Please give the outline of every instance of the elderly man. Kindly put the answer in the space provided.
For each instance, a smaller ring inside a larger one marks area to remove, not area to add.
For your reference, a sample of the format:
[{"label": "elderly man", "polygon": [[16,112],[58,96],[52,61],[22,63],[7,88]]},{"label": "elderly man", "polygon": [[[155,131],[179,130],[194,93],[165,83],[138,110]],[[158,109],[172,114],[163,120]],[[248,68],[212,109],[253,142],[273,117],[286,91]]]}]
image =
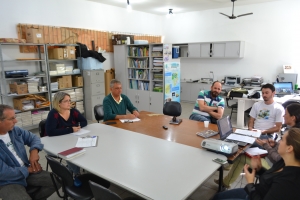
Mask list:
[{"label": "elderly man", "polygon": [[218,95],[221,93],[222,87],[221,83],[217,81],[214,81],[209,92],[204,90],[199,92],[194,108],[191,115],[190,115],[189,119],[197,121],[208,121],[212,122],[212,120],[218,119],[222,118],[225,104],[224,103],[224,99],[220,96]]},{"label": "elderly man", "polygon": [[[137,108],[134,107],[130,100],[126,95],[122,94],[122,87],[121,82],[115,79],[113,79],[110,83],[110,89],[111,93],[105,97],[103,101],[104,117],[104,121],[115,119],[133,119],[139,116],[139,112],[138,112]],[[127,110],[132,114],[126,114],[126,110]]]},{"label": "elderly man", "polygon": [[[7,200],[14,200],[19,199],[26,200],[31,198],[26,191],[26,186],[38,186],[41,188],[35,193],[34,199],[45,199],[55,192],[55,188],[53,186],[50,175],[48,172],[43,171],[39,162],[39,157],[38,152],[43,149],[43,145],[40,140],[39,137],[28,131],[15,126],[14,126],[17,122],[14,110],[11,106],[0,104],[0,180],[0,198]],[[28,159],[24,145],[30,146],[30,155]]]}]

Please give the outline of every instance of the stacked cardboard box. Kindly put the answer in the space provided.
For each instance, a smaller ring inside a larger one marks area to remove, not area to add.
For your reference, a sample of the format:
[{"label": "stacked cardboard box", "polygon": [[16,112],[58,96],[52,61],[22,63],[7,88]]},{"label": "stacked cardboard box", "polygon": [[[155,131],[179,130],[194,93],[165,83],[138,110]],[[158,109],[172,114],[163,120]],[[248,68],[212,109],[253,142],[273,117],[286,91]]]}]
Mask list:
[{"label": "stacked cardboard box", "polygon": [[77,88],[76,90],[75,88],[75,93],[76,99],[77,101],[82,100],[83,100],[83,89],[81,88]]},{"label": "stacked cardboard box", "polygon": [[11,93],[24,94],[28,93],[28,85],[26,84],[19,84],[19,85],[15,82],[11,84],[9,84],[10,91]]},{"label": "stacked cardboard box", "polygon": [[43,32],[43,30],[38,28],[28,27],[26,29],[26,42],[29,43],[37,43],[41,44],[44,43]]},{"label": "stacked cardboard box", "polygon": [[[70,75],[66,76],[56,77],[52,77],[51,79],[51,82],[54,83],[54,82],[58,82],[58,89],[71,88],[72,86],[72,76]],[[51,89],[54,90],[52,87],[52,86],[51,84]]]},{"label": "stacked cardboard box", "polygon": [[66,59],[76,59],[75,50],[75,46],[68,46],[64,48],[63,51],[63,58]]},{"label": "stacked cardboard box", "polygon": [[77,76],[72,76],[72,85],[75,87],[82,87],[83,85],[83,80],[82,76],[76,75]]},{"label": "stacked cardboard box", "polygon": [[64,52],[63,48],[50,48],[52,49],[48,49],[48,55],[49,59],[56,59],[61,60],[59,59],[64,59]]}]

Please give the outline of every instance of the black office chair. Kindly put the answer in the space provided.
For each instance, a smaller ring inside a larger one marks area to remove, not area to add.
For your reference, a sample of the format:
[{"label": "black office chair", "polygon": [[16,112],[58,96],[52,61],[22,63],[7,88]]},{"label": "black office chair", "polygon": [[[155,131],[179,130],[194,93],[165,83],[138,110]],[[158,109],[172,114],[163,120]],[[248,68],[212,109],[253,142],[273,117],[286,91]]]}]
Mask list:
[{"label": "black office chair", "polygon": [[[87,174],[79,175],[77,178],[82,182],[81,186],[75,186],[72,174],[67,167],[63,165],[56,160],[49,156],[45,156],[50,166],[52,171],[50,174],[53,183],[56,190],[58,196],[63,199],[66,200],[70,197],[73,199],[88,200],[92,199],[94,197],[90,187],[89,185],[89,181],[91,180],[101,185],[106,188],[110,188],[110,182],[95,175],[91,174]],[[60,181],[62,188],[64,194],[62,196],[59,191],[59,186],[58,186],[56,181]]]},{"label": "black office chair", "polygon": [[95,118],[98,122],[98,123],[105,118],[104,117],[103,105],[97,104],[99,105],[95,105],[94,108],[94,114]]},{"label": "black office chair", "polygon": [[[44,119],[40,121],[39,126],[39,130],[40,138],[44,137],[45,135],[45,131],[46,133],[45,129],[46,123],[46,119]],[[59,160],[61,164],[62,158],[59,157],[54,155],[47,155]],[[49,167],[48,160],[46,166],[46,171],[48,171],[48,165]]]},{"label": "black office chair", "polygon": [[177,119],[176,117],[180,116],[182,111],[181,104],[179,102],[173,101],[169,101],[171,102],[166,102],[164,105],[163,109],[163,113],[164,115],[173,116],[172,120],[168,123],[173,124],[180,124],[182,121],[182,119]]},{"label": "black office chair", "polygon": [[[121,200],[123,199],[120,196],[108,189],[92,181],[89,181],[90,186],[95,200]],[[142,200],[141,198],[135,197],[128,197],[124,199],[123,200]]]}]

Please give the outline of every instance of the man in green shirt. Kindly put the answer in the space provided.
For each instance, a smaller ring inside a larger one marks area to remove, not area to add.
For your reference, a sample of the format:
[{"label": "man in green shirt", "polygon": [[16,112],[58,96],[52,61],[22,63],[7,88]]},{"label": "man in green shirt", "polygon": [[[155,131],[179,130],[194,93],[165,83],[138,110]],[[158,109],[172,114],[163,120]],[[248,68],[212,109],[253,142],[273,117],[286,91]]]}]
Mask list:
[{"label": "man in green shirt", "polygon": [[[111,93],[104,98],[103,103],[104,117],[104,121],[115,119],[134,119],[139,116],[139,112],[138,112],[137,108],[134,107],[130,100],[126,95],[122,94],[122,87],[121,82],[115,79],[113,79],[110,83],[110,87]],[[133,114],[126,114],[126,110],[131,111],[129,112]]]}]

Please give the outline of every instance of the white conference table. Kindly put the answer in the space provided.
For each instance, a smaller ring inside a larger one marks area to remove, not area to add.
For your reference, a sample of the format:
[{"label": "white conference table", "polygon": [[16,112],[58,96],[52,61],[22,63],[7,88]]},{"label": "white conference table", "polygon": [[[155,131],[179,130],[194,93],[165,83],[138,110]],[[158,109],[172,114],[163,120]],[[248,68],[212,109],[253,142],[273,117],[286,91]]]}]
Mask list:
[{"label": "white conference table", "polygon": [[[251,99],[247,98],[244,94],[244,97],[242,98],[236,98],[238,103],[237,116],[237,127],[235,128],[244,128],[244,111],[252,107],[254,103],[259,101],[263,101],[262,94],[260,98],[261,99]],[[282,97],[274,97],[274,101],[278,103],[282,104],[287,101],[292,100],[300,100],[300,96],[297,94],[293,95],[286,95]]]},{"label": "white conference table", "polygon": [[[226,160],[225,156],[193,147],[161,139],[114,127],[107,125],[95,123],[83,128],[91,132],[81,136],[90,135],[94,135],[98,136],[98,142],[97,147],[86,148],[86,153],[69,161],[92,173],[134,193],[146,199],[167,200],[185,199],[194,191],[218,169],[220,165],[212,161],[213,158],[218,158]],[[56,155],[60,152],[74,147],[78,137],[68,133],[68,135],[41,138],[45,150]]]}]

